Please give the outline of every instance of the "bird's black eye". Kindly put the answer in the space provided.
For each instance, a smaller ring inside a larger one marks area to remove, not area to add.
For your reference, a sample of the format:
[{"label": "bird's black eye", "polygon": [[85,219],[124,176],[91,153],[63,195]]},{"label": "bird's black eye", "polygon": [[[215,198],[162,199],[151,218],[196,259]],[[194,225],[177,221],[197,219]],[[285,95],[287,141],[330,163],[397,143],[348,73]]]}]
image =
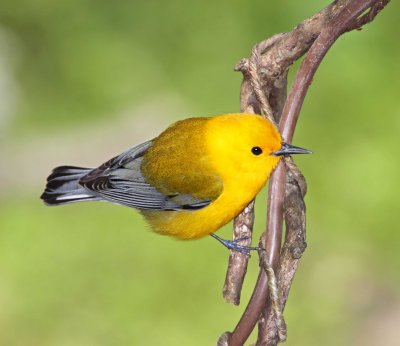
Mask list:
[{"label": "bird's black eye", "polygon": [[260,147],[256,146],[252,148],[251,151],[254,155],[258,155],[262,154],[262,149]]}]

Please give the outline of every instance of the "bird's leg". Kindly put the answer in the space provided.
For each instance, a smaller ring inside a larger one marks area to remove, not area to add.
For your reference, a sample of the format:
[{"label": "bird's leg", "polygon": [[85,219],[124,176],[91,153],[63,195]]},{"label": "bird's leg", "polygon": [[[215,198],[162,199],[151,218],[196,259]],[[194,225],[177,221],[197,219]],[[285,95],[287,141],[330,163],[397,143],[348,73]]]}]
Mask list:
[{"label": "bird's leg", "polygon": [[251,250],[259,250],[259,247],[253,247],[240,245],[238,244],[240,241],[248,239],[248,237],[241,238],[233,240],[226,240],[221,238],[212,232],[210,235],[221,243],[230,250],[236,251],[245,254],[249,255]]}]

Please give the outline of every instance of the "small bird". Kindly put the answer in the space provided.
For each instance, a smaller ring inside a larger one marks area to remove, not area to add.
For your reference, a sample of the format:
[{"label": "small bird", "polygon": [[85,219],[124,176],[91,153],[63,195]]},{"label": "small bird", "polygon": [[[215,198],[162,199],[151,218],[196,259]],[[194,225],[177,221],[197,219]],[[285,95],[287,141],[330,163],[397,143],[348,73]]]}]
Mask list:
[{"label": "small bird", "polygon": [[312,153],[307,150],[284,143],[276,127],[268,120],[259,115],[238,113],[220,115],[213,117],[191,118],[174,123],[157,137],[134,147],[113,158],[96,168],[85,168],[69,166],[61,166],[54,169],[47,180],[47,186],[41,197],[44,203],[51,206],[83,201],[98,201],[103,200],[134,208],[140,211],[155,232],[183,239],[196,239],[211,234],[230,249],[240,250],[233,241],[225,241],[213,233],[237,216],[257,194],[263,186],[283,155]]}]

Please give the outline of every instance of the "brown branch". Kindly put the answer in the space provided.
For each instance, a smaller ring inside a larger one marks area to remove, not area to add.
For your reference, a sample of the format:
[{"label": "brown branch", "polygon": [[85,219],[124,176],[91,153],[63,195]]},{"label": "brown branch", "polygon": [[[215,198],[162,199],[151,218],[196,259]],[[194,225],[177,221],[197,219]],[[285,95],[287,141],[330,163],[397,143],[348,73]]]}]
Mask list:
[{"label": "brown branch", "polygon": [[[227,272],[223,290],[223,296],[228,303],[232,303],[236,305],[240,305],[240,296],[243,283],[247,268],[249,256],[237,251],[231,251],[230,253]],[[234,222],[233,239],[243,239],[240,245],[250,246],[254,219],[254,201],[252,201],[239,216],[235,218]]]},{"label": "brown branch", "polygon": [[[263,113],[269,112],[270,120],[274,114],[280,114],[282,110],[286,96],[286,77],[284,83],[280,83],[279,87],[273,88],[273,97],[270,98],[273,102],[272,113],[270,112],[268,102],[262,94],[256,95],[255,89],[255,85],[260,85],[260,77],[254,71],[258,70],[259,57],[254,53],[252,65],[247,58],[242,60],[235,66],[235,70],[243,72],[243,80],[241,88],[241,113],[253,113],[257,114],[261,113],[261,108]],[[249,256],[238,252],[231,251],[228,263],[228,267],[223,290],[223,296],[227,302],[239,305],[242,286],[247,270]],[[254,220],[254,202],[252,202],[245,209],[234,221],[233,238],[235,240],[242,239],[239,245],[250,246],[252,238],[252,228]],[[282,36],[279,34],[265,41],[263,45],[263,50],[267,50],[267,46],[271,47]],[[260,109],[259,103],[264,104]],[[257,48],[257,46],[253,49],[253,53]],[[261,86],[259,86],[260,90],[261,93]]]},{"label": "brown branch", "polygon": [[370,9],[366,13],[355,20],[346,30],[346,32],[354,30],[361,30],[362,26],[363,26],[371,22],[382,9],[388,4],[390,0],[381,0],[372,5]]},{"label": "brown branch", "polygon": [[276,125],[277,125],[274,117],[274,113],[271,107],[267,98],[266,97],[262,88],[262,84],[259,75],[260,58],[259,53],[256,46],[252,51],[251,56],[249,62],[249,67],[250,81],[258,102],[262,111],[261,113],[271,122]]},{"label": "brown branch", "polygon": [[[280,293],[280,310],[283,310],[287,300],[293,279],[300,261],[302,255],[306,248],[306,217],[304,198],[307,188],[304,176],[300,172],[293,162],[291,158],[285,158],[285,163],[288,169],[286,174],[284,206],[286,231],[285,234],[285,241],[281,252],[277,270],[278,289]],[[280,334],[280,326],[276,324],[275,314],[268,304],[263,312],[262,316],[259,321],[259,335],[257,345],[276,345],[282,338]]]},{"label": "brown branch", "polygon": [[[367,9],[382,3],[381,1],[367,0],[354,0],[347,3],[322,31],[309,50],[297,74],[290,93],[289,94],[284,107],[280,123],[280,129],[283,139],[290,143],[293,137],[294,131],[303,101],[316,71],[327,52],[336,40],[342,33],[346,32],[355,20]],[[276,345],[279,341],[278,337],[271,338],[271,325],[273,317],[269,311],[270,307],[268,303],[264,309],[263,317],[260,321],[259,326],[259,335],[257,345]],[[271,203],[273,197],[280,203],[280,196],[272,196]],[[288,282],[287,293],[290,288],[291,280]],[[282,266],[281,270],[286,271],[290,269]],[[298,231],[303,231],[305,236],[305,229],[299,228]],[[302,204],[299,196],[297,203]],[[290,252],[286,252],[287,255],[290,256]],[[279,234],[276,238],[280,239]],[[369,17],[372,20],[374,16]],[[279,177],[275,177],[280,181]],[[275,335],[279,334],[275,331]],[[291,258],[288,258],[289,263]]]},{"label": "brown branch", "polygon": [[[352,29],[357,28],[373,19],[380,10],[387,4],[390,0],[337,0],[315,15],[304,21],[289,33],[281,34],[272,46],[266,41],[262,42],[257,46],[260,52],[258,76],[263,79],[262,88],[271,105],[273,105],[273,90],[285,80],[288,68],[313,45],[301,66],[292,87],[291,93],[286,101],[280,125],[280,129],[283,137],[287,142],[291,142],[301,106],[313,76],[323,58],[330,47],[341,34]],[[243,345],[251,332],[260,316],[262,310],[264,313],[260,325],[259,339],[257,345],[276,345],[276,338],[267,339],[269,328],[273,328],[269,305],[267,301],[267,282],[265,272],[261,269],[250,301],[241,319],[233,332],[228,334],[229,338],[228,345],[233,346]],[[276,169],[270,179],[268,214],[268,227],[262,236],[266,241],[269,260],[273,267],[277,266],[279,257],[282,235],[283,204],[285,172],[285,165],[281,162]],[[279,268],[278,277],[282,279],[282,293],[282,299],[286,300],[294,273],[297,266],[288,267],[289,262],[285,262],[286,257],[282,257]],[[241,96],[252,104],[252,110],[260,110],[253,90],[244,81],[242,85]],[[290,251],[283,251],[281,256],[289,256]],[[292,171],[287,174],[288,178],[288,183],[293,185],[290,181]],[[242,66],[246,66],[246,60],[241,61]],[[297,253],[301,254],[301,248],[298,247]],[[287,235],[286,242],[291,239]],[[301,184],[296,179],[298,187]],[[366,14],[362,13],[370,8]],[[274,113],[276,120],[278,114]],[[283,277],[287,278],[284,282]]]},{"label": "brown branch", "polygon": [[281,298],[280,288],[277,282],[277,278],[273,269],[269,262],[268,255],[264,249],[266,244],[262,244],[263,248],[259,250],[260,266],[266,274],[268,282],[269,298],[271,303],[269,307],[271,308],[269,312],[274,316],[273,320],[274,324],[272,329],[270,329],[274,331],[274,336],[281,342],[285,341],[287,336],[286,324],[284,320],[283,313]]},{"label": "brown branch", "polygon": [[[275,122],[273,118],[274,114],[280,114],[282,110],[286,96],[286,78],[279,88],[274,88],[273,107],[268,104],[268,101],[262,93],[262,87],[259,75],[258,76],[259,65],[258,46],[253,48],[251,59],[243,59],[235,66],[235,70],[243,72],[243,78],[240,97],[242,113],[252,113],[257,114],[262,113],[268,117],[271,121]],[[231,252],[229,259],[227,272],[223,290],[223,295],[227,302],[233,303],[239,306],[242,286],[247,270],[249,256],[236,252]],[[252,238],[252,228],[254,221],[254,200],[245,209],[234,221],[233,240],[243,239],[241,245],[250,246]],[[281,34],[278,34],[263,42],[263,51],[272,46],[280,38]]]},{"label": "brown branch", "polygon": [[[358,17],[362,13],[367,9],[377,3],[382,3],[378,0],[348,0],[346,5],[343,6],[341,10],[324,28],[309,50],[297,74],[295,81],[293,82],[292,89],[285,104],[280,124],[280,129],[283,139],[290,143],[292,139],[300,110],[313,77],[322,60],[329,49],[339,36],[347,30]],[[389,0],[385,0],[387,5]]]}]

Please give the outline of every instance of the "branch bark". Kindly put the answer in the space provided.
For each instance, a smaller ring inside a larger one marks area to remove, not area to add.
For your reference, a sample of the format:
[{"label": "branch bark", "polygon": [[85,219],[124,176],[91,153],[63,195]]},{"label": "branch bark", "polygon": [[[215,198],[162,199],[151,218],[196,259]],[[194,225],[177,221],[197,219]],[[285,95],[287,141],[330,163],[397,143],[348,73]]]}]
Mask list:
[{"label": "branch bark", "polygon": [[[261,113],[268,114],[269,119],[275,122],[277,114],[281,114],[286,96],[286,91],[287,79],[285,74],[278,85],[271,88],[271,93],[270,104],[264,104],[268,102],[262,95],[254,95],[256,87],[259,93],[263,93],[258,74],[255,75],[259,65],[259,58],[255,55],[251,55],[255,61],[250,62],[246,59],[241,60],[235,67],[235,70],[243,72],[243,80],[241,88],[241,112],[258,114]],[[247,268],[249,256],[233,251],[231,251],[228,263],[228,268],[223,291],[223,295],[227,302],[239,305],[241,291]],[[242,239],[241,245],[250,246],[252,239],[252,228],[254,221],[254,200],[246,209],[234,219],[233,240]],[[279,39],[280,35],[276,35],[264,42],[264,50],[267,46],[271,46]],[[258,101],[261,98],[264,105],[260,106]]]},{"label": "branch bark", "polygon": [[[282,105],[286,89],[286,78],[289,67],[299,58],[308,51],[292,85],[291,91],[284,105],[279,126],[282,136],[286,142],[290,143],[293,137],[294,131],[302,104],[313,77],[320,63],[331,46],[341,34],[359,28],[369,22],[387,5],[390,0],[336,0],[315,15],[305,20],[290,32],[276,35],[254,46],[259,55],[256,78],[260,79],[259,85],[272,110],[273,116],[278,122],[281,107],[276,105]],[[261,243],[265,243],[269,261],[273,268],[277,269],[282,308],[284,307],[300,257],[305,248],[305,207],[303,199],[306,188],[305,182],[301,174],[289,160],[285,158],[286,166],[290,169],[286,169],[283,159],[270,177],[267,215],[268,219],[266,231],[262,235]],[[229,346],[238,346],[244,343],[260,318],[257,345],[275,345],[279,342],[277,330],[268,297],[268,285],[265,271],[261,268],[252,296],[238,324],[233,332],[224,334],[226,342]],[[241,101],[246,104],[241,110],[258,113],[265,107],[259,101],[260,97],[257,93],[246,69],[250,59],[243,59],[237,66],[237,70],[243,71],[244,77],[241,90]],[[283,215],[283,205],[285,204],[286,234],[285,243],[281,251]],[[235,270],[228,272],[227,277],[236,275]],[[240,289],[244,276],[243,271],[239,281]],[[235,237],[242,237],[241,232],[236,232]]]},{"label": "branch bark", "polygon": [[[302,255],[306,248],[306,209],[304,201],[304,197],[307,189],[305,178],[295,165],[291,158],[285,158],[285,164],[287,168],[285,183],[284,211],[286,228],[284,244],[282,248],[277,269],[278,290],[280,293],[279,299],[280,309],[283,310],[287,300],[293,279],[299,264]],[[257,345],[276,345],[280,340],[279,329],[276,323],[274,314],[269,304],[266,304],[259,320],[259,329]]]}]

